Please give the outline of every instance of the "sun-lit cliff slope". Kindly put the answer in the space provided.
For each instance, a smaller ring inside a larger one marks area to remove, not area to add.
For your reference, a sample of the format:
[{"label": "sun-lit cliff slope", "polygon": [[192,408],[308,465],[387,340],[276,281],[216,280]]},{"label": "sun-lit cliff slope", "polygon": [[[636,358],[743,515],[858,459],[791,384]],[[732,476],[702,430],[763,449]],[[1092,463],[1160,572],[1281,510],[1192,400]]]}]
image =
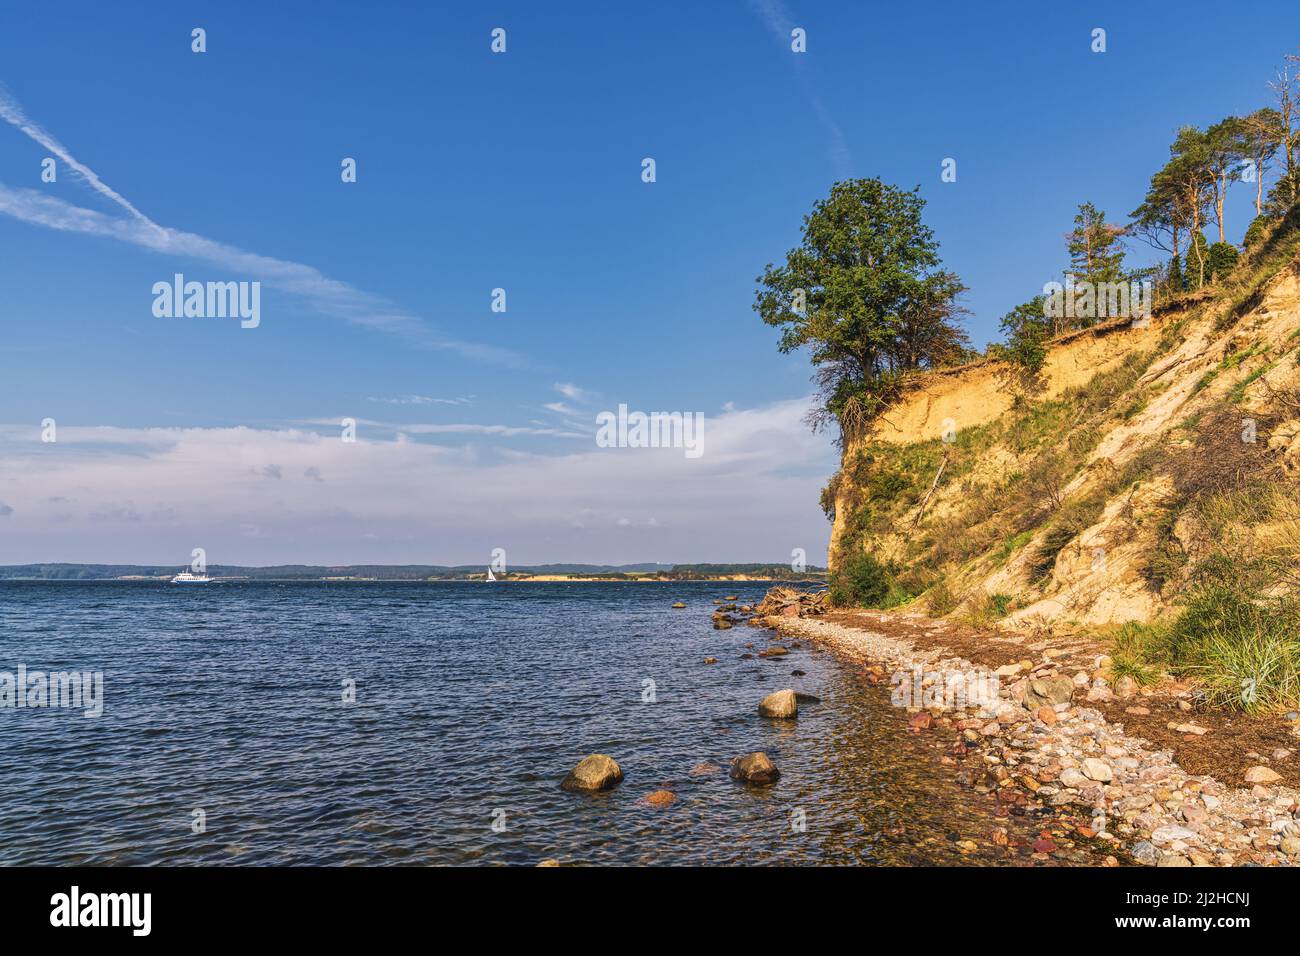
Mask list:
[{"label": "sun-lit cliff slope", "polygon": [[1174,612],[1193,577],[1216,565],[1273,569],[1257,578],[1265,592],[1287,587],[1287,564],[1300,573],[1300,335],[1300,217],[1294,214],[1246,252],[1232,274],[1212,288],[1164,304],[1148,321],[1113,321],[1056,339],[1037,382],[1025,384],[1005,362],[987,361],[921,376],[866,436],[846,443],[841,469],[824,491],[823,505],[834,521],[829,564],[839,572],[868,554],[881,571],[877,607],[913,602],[934,615],[959,614],[1000,620],[1013,626],[1102,625],[1155,620]]}]

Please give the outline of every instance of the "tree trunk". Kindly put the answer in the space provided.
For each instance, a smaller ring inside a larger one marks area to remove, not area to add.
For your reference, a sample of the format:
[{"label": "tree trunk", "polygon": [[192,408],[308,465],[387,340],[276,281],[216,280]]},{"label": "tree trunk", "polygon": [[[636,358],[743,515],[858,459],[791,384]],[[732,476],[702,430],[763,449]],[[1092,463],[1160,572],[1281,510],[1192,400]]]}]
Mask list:
[{"label": "tree trunk", "polygon": [[1255,202],[1256,210],[1256,218],[1262,214],[1262,193],[1263,171],[1264,158],[1261,156],[1256,158],[1256,165],[1255,174],[1257,186]]},{"label": "tree trunk", "polygon": [[1224,211],[1226,188],[1227,184],[1226,179],[1226,172],[1219,175],[1216,185],[1216,214],[1218,221],[1219,239],[1220,243],[1225,243]]}]

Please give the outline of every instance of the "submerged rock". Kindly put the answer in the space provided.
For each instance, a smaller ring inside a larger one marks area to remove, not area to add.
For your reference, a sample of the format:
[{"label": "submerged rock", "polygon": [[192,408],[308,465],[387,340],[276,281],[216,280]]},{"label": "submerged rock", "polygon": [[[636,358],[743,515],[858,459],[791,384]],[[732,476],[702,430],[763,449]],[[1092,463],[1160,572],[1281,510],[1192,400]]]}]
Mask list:
[{"label": "submerged rock", "polygon": [[783,689],[765,697],[758,706],[758,711],[761,716],[773,718],[792,718],[798,715],[798,706],[796,694],[792,689]]},{"label": "submerged rock", "polygon": [[592,754],[582,760],[562,781],[561,787],[566,790],[589,791],[599,791],[611,788],[623,780],[623,774],[618,764],[609,756],[602,754]]},{"label": "submerged rock", "polygon": [[645,804],[652,807],[666,807],[671,805],[676,801],[677,797],[671,790],[661,789],[652,792],[643,798]]},{"label": "submerged rock", "polygon": [[780,772],[764,752],[754,752],[734,758],[731,764],[730,773],[731,778],[743,782],[758,785],[769,785],[775,782],[780,776]]}]

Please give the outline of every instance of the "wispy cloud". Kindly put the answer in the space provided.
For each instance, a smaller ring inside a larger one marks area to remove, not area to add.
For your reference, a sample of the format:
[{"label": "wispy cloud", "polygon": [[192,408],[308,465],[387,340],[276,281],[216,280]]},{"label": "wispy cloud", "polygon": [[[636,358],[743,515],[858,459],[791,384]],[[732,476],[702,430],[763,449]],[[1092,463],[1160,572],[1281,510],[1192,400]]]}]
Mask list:
[{"label": "wispy cloud", "polygon": [[553,387],[553,389],[571,401],[580,402],[588,401],[593,397],[593,393],[587,390],[570,383],[556,383]]},{"label": "wispy cloud", "polygon": [[[792,55],[794,73],[817,118],[827,133],[830,159],[838,179],[846,179],[852,175],[852,161],[843,131],[828,110],[803,66],[804,55]],[[791,32],[797,25],[781,0],[750,0],[750,4],[770,32],[788,53],[790,49]]]},{"label": "wispy cloud", "polygon": [[[582,432],[546,426],[540,427],[476,423],[396,423],[365,419],[356,419],[357,425],[374,429],[385,435],[401,434],[410,435],[477,435],[503,437],[535,436],[540,437],[590,438],[595,429],[593,424],[591,432]],[[338,426],[340,419],[309,419],[294,424],[333,427]]]},{"label": "wispy cloud", "polygon": [[0,118],[51,151],[99,193],[129,213],[129,218],[113,217],[29,189],[12,188],[0,183],[0,212],[32,225],[113,239],[158,253],[201,260],[257,279],[270,287],[307,300],[317,311],[361,326],[395,334],[421,347],[455,352],[470,358],[516,367],[527,363],[524,357],[511,350],[458,340],[440,334],[425,321],[388,300],[326,276],[313,267],[296,262],[264,256],[194,234],[158,225],[105,183],[91,168],[77,160],[57,139],[27,117],[11,94],[0,91]]},{"label": "wispy cloud", "polygon": [[432,405],[436,404],[458,406],[472,404],[474,396],[468,396],[453,398],[445,398],[426,396],[414,394],[386,397],[368,397],[368,401],[387,404],[400,405]]}]

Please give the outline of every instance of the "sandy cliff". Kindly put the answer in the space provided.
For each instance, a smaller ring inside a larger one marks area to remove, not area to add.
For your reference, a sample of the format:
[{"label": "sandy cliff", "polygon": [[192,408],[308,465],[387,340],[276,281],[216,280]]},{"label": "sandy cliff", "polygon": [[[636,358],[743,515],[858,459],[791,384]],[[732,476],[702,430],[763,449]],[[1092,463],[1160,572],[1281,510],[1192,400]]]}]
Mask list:
[{"label": "sandy cliff", "polygon": [[[865,438],[850,443],[822,501],[833,518],[831,568],[854,553],[867,552],[895,568],[899,588],[940,615],[994,601],[1009,622],[1031,627],[1055,621],[1092,625],[1154,619],[1169,607],[1190,569],[1216,546],[1287,547],[1300,540],[1300,503],[1283,500],[1300,458],[1300,228],[1290,222],[1248,253],[1235,272],[1211,292],[1171,302],[1145,322],[1112,322],[1057,339],[1036,385],[1026,390],[1005,363],[989,361],[921,377]],[[1241,488],[1284,489],[1267,502],[1242,500]],[[922,512],[921,505],[941,468],[942,473]]]}]

